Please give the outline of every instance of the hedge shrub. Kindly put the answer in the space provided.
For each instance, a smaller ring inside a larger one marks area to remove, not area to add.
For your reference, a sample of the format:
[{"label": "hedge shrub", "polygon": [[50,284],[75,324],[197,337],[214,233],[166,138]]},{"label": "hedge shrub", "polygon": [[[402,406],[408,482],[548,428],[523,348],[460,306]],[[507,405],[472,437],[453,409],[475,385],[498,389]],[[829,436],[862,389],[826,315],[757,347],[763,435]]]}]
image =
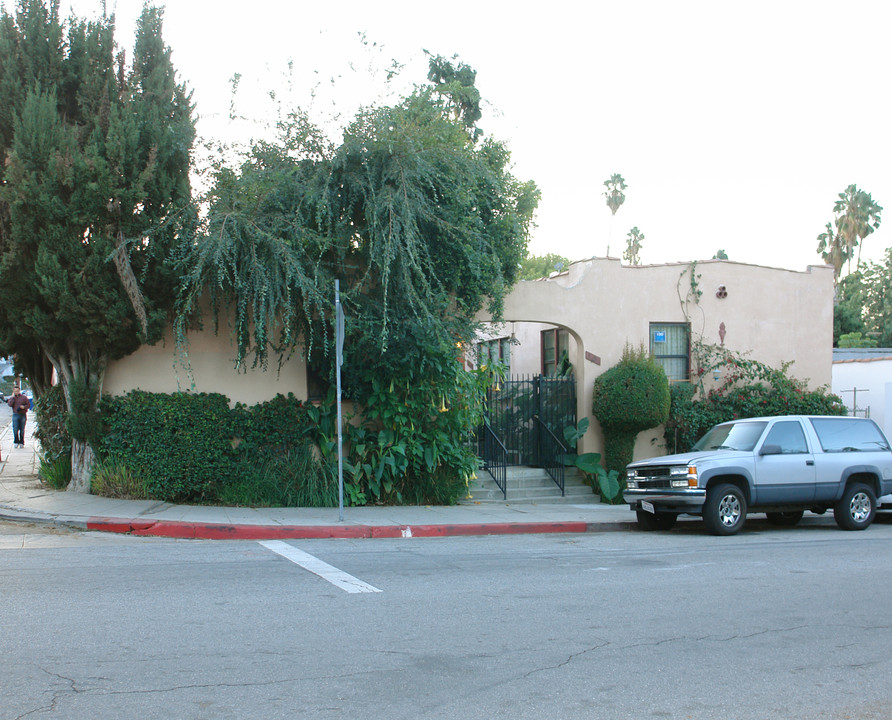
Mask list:
[{"label": "hedge shrub", "polygon": [[230,479],[235,449],[235,422],[226,397],[220,394],[157,394],[136,390],[122,397],[104,399],[101,408],[103,427],[95,449],[101,458],[122,462],[145,481],[146,491],[154,498],[171,502],[198,502],[215,496],[218,485]]},{"label": "hedge shrub", "polygon": [[104,398],[101,404],[102,430],[94,448],[103,462],[123,464],[143,482],[150,497],[172,502],[214,502],[225,496],[250,497],[250,491],[230,492],[227,487],[234,484],[243,487],[253,481],[270,486],[269,472],[263,470],[270,462],[305,446],[309,423],[305,406],[291,394],[249,407],[241,404],[231,409],[227,398],[223,394],[187,393],[159,394],[135,390],[122,397]]},{"label": "hedge shrub", "polygon": [[627,346],[619,363],[595,379],[593,394],[593,413],[601,425],[605,443],[604,463],[607,471],[616,470],[620,479],[620,490],[615,501],[621,502],[621,491],[625,484],[625,466],[632,461],[635,441],[639,432],[661,425],[669,417],[670,403],[669,385],[664,371],[643,348],[635,350]]},{"label": "hedge shrub", "polygon": [[[145,488],[146,496],[166,501],[264,506],[328,506],[337,505],[337,457],[334,395],[320,405],[305,405],[291,394],[249,407],[240,404],[230,410],[227,398],[219,394],[161,394],[133,391],[122,397],[104,398],[101,404],[102,425],[94,445],[103,474],[101,481],[106,493],[133,492],[117,485]],[[349,504],[381,503],[450,504],[467,494],[467,481],[478,465],[472,448],[466,444],[466,427],[474,427],[488,375],[483,372],[461,374],[461,394],[448,409],[444,396],[409,380],[384,384],[372,377],[372,391],[361,426],[349,423],[344,428],[345,501]]]}]

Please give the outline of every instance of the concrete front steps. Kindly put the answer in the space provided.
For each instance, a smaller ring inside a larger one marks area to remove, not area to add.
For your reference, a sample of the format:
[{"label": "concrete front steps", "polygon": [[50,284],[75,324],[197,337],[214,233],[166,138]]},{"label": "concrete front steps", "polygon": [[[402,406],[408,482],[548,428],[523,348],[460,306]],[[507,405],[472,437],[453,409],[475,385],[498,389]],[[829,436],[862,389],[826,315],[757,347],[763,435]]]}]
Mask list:
[{"label": "concrete front steps", "polygon": [[505,498],[490,474],[484,470],[478,470],[477,479],[471,481],[469,485],[470,498],[461,501],[461,503],[532,504],[559,503],[580,504],[598,503],[600,499],[584,481],[576,468],[565,468],[565,493],[563,497],[558,487],[544,469],[527,467],[507,467],[507,498]]}]

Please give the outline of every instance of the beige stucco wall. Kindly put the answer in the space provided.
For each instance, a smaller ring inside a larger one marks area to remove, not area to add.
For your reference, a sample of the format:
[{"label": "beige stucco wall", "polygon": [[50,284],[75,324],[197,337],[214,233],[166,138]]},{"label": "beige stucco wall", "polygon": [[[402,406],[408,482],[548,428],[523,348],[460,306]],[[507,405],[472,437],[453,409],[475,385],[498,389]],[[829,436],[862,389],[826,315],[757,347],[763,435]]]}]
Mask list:
[{"label": "beige stucco wall", "polygon": [[[833,271],[829,266],[811,266],[801,272],[723,261],[701,261],[696,264],[697,283],[702,293],[698,303],[683,301],[691,289],[690,263],[628,266],[613,258],[596,258],[572,264],[566,272],[545,280],[519,282],[505,300],[505,322],[557,323],[571,334],[571,359],[576,371],[579,390],[578,417],[591,416],[590,400],[595,377],[620,361],[625,344],[648,347],[650,323],[690,323],[693,338],[717,345],[721,343],[719,328],[725,323],[724,346],[775,367],[789,361],[795,362],[789,372],[815,388],[831,383],[833,291]],[[660,433],[641,433],[636,448],[636,457],[648,457],[663,451]],[[582,442],[583,450],[601,451],[603,442],[596,421],[592,418],[592,427]],[[715,294],[723,285],[727,296],[721,299]],[[586,359],[586,352],[596,356],[596,360]]]},{"label": "beige stucco wall", "polygon": [[122,395],[134,389],[163,393],[182,391],[199,392],[217,392],[226,395],[232,404],[240,402],[249,405],[268,400],[280,393],[286,395],[290,392],[300,399],[307,399],[307,382],[306,367],[298,352],[278,371],[275,357],[270,358],[268,370],[250,369],[251,360],[246,371],[238,372],[235,368],[236,349],[227,328],[222,326],[216,335],[211,327],[188,333],[189,342],[186,356],[178,349],[170,331],[155,345],[141,347],[137,352],[109,364],[103,386],[103,392],[113,395]]},{"label": "beige stucco wall", "polygon": [[[695,266],[702,295],[698,303],[682,303],[690,288],[690,263],[629,267],[612,258],[596,258],[572,264],[568,271],[547,280],[520,282],[505,299],[504,324],[492,336],[516,334],[523,342],[512,350],[512,372],[539,373],[539,334],[544,324],[565,327],[571,335],[570,350],[578,384],[577,415],[592,418],[591,428],[581,443],[581,451],[602,451],[601,431],[591,414],[591,396],[595,378],[620,360],[625,344],[648,346],[650,322],[691,322],[692,336],[719,345],[719,328],[724,322],[726,347],[773,366],[795,361],[790,372],[816,388],[831,383],[833,291],[833,270],[827,266],[810,266],[804,273],[724,261],[701,261]],[[273,359],[268,370],[252,369],[238,373],[234,368],[236,354],[228,328],[222,326],[218,336],[210,328],[189,333],[188,362],[192,370],[191,377],[170,333],[161,341],[109,365],[103,390],[116,396],[137,388],[153,392],[222,392],[233,402],[252,404],[292,391],[298,398],[307,398],[306,366],[298,353],[278,373]],[[636,458],[662,453],[662,436],[657,430],[639,435]],[[727,298],[715,297],[718,286],[725,286]],[[588,352],[597,359],[585,359]]]}]

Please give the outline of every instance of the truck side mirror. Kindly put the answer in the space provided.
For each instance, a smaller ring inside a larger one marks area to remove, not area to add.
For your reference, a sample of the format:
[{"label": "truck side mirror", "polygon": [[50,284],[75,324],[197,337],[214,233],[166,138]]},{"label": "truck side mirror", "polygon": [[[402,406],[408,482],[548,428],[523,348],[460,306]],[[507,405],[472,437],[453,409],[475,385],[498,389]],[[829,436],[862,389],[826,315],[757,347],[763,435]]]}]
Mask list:
[{"label": "truck side mirror", "polygon": [[760,456],[771,455],[775,455],[782,454],[782,450],[780,445],[772,444],[767,444],[762,446],[759,453]]}]

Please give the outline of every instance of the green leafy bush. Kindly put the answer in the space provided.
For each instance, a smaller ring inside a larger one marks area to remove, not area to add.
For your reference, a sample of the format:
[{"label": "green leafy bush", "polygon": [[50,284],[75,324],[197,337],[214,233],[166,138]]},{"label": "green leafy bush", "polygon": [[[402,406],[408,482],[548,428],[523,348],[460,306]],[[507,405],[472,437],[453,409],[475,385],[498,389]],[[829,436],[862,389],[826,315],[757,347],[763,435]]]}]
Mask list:
[{"label": "green leafy bush", "polygon": [[167,501],[262,506],[336,506],[338,489],[331,473],[316,460],[306,437],[311,426],[304,404],[290,393],[250,407],[240,404],[231,409],[225,396],[218,394],[160,394],[133,391],[122,397],[104,398],[101,408],[103,427],[95,448],[99,456],[92,480],[92,492],[112,497],[150,497]]},{"label": "green leafy bush", "polygon": [[[232,409],[223,395],[178,393],[170,395],[134,391],[123,396],[101,401],[102,429],[94,446],[100,461],[93,487],[124,485],[121,467],[143,483],[145,496],[167,501],[263,506],[331,506],[337,504],[337,431],[334,393],[319,405],[305,405],[290,394],[250,407],[239,405]],[[366,378],[368,394],[362,424],[344,424],[344,463],[345,501],[349,504],[382,503],[452,504],[467,493],[467,482],[479,464],[468,438],[481,416],[485,387],[493,380],[491,371],[466,372],[456,363],[454,355],[427,356],[425,369],[385,384],[370,370]],[[432,374],[441,378],[437,384],[424,380]]]},{"label": "green leafy bush", "polygon": [[686,452],[711,427],[718,423],[740,418],[782,415],[845,415],[847,410],[839,397],[828,392],[826,387],[810,391],[805,382],[789,376],[789,363],[778,369],[725,350],[711,355],[712,361],[702,364],[697,373],[701,376],[716,368],[721,370],[722,380],[720,385],[705,392],[702,385],[678,384],[672,386],[670,411],[664,434],[667,449],[671,452]]},{"label": "green leafy bush", "polygon": [[34,409],[37,423],[34,435],[40,443],[42,454],[42,461],[52,465],[56,460],[67,456],[70,477],[71,438],[67,426],[67,411],[63,389],[60,385],[48,387],[36,400]]},{"label": "green leafy bush", "polygon": [[234,449],[239,456],[247,456],[255,461],[259,458],[264,460],[288,453],[295,448],[302,448],[306,442],[306,435],[309,424],[306,406],[291,393],[286,396],[280,394],[270,400],[249,407],[242,404],[237,405],[232,412],[232,428]]},{"label": "green leafy bush", "polygon": [[[469,481],[480,465],[471,438],[482,421],[486,390],[502,370],[493,367],[467,372],[457,360],[455,343],[438,342],[434,334],[421,336],[425,328],[415,323],[419,336],[395,338],[386,357],[378,357],[370,347],[367,362],[352,367],[350,380],[354,399],[361,399],[361,422],[347,422],[344,429],[344,495],[349,504],[453,504],[467,495]],[[306,409],[312,425],[307,434],[319,447],[323,460],[334,474],[337,469],[337,430],[333,392],[322,404]]]},{"label": "green leafy bush", "polygon": [[636,433],[655,427],[665,422],[669,409],[669,385],[662,367],[655,362],[643,348],[636,350],[627,346],[619,363],[596,378],[593,393],[593,413],[603,428],[608,427],[615,430]]},{"label": "green leafy bush", "polygon": [[593,413],[600,423],[603,432],[605,445],[604,461],[607,471],[616,471],[620,480],[620,489],[612,501],[621,502],[621,490],[625,485],[625,466],[632,461],[636,436],[639,432],[661,425],[668,419],[670,408],[670,395],[668,381],[663,370],[643,348],[635,350],[627,346],[619,363],[595,379],[593,394]]}]

